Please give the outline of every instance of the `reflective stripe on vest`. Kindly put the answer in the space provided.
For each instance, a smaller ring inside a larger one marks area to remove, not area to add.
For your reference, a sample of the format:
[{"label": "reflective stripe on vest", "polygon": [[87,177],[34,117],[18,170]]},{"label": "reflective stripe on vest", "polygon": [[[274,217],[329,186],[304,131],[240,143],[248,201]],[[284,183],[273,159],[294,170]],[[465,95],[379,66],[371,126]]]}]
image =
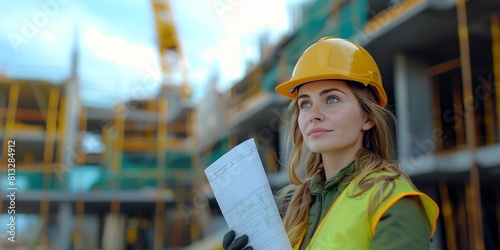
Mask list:
[{"label": "reflective stripe on vest", "polygon": [[[439,213],[439,209],[436,203],[429,197],[423,193],[414,190],[408,182],[401,178],[395,178],[395,187],[393,193],[379,205],[372,215],[368,217],[368,209],[372,198],[376,191],[379,190],[380,184],[375,185],[375,186],[361,195],[354,198],[351,196],[357,190],[352,181],[339,196],[318,226],[311,240],[308,244],[306,249],[369,249],[369,245],[381,216],[397,201],[406,196],[419,196],[425,209],[431,228],[431,238],[434,233],[436,226],[436,221]],[[393,188],[390,184],[384,191],[383,198]],[[370,177],[376,177],[387,174],[379,172],[370,175]],[[298,250],[303,239],[301,239],[293,248]]]}]

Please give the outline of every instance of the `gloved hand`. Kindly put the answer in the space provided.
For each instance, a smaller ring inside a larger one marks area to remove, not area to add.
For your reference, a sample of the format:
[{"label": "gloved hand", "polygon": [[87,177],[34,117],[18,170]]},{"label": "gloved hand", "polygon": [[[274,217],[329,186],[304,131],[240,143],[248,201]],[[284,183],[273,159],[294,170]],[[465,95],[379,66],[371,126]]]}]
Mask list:
[{"label": "gloved hand", "polygon": [[247,235],[243,235],[239,237],[236,239],[234,239],[236,234],[234,230],[231,230],[225,234],[223,240],[222,245],[224,249],[225,250],[253,250],[253,247],[249,246],[245,247],[247,245],[248,241],[248,237]]}]

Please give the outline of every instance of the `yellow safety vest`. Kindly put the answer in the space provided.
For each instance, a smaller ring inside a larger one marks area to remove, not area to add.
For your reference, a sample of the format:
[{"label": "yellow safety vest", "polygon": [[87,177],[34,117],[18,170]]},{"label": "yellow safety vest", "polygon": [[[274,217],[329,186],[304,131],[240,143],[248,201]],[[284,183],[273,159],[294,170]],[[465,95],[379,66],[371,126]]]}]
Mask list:
[{"label": "yellow safety vest", "polygon": [[[361,195],[354,198],[351,196],[357,189],[352,181],[339,196],[320,223],[306,249],[339,249],[346,250],[353,249],[357,250],[362,249],[369,249],[369,245],[381,216],[397,201],[406,196],[419,196],[425,209],[431,228],[431,237],[434,233],[436,226],[436,221],[439,213],[439,209],[436,203],[429,197],[423,193],[414,190],[408,182],[401,178],[396,178],[394,191],[390,196],[381,203],[371,216],[368,216],[368,210],[371,199],[377,190],[379,190],[379,184],[375,186]],[[383,171],[369,175],[375,177],[384,175]],[[383,198],[392,189],[390,185],[384,192]],[[292,248],[299,250],[302,239]]]}]

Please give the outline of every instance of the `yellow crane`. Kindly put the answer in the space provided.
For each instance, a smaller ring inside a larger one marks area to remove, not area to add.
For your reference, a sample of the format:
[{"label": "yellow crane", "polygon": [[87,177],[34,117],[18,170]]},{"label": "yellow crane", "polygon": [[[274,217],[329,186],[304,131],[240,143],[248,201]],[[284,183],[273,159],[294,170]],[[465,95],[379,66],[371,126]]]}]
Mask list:
[{"label": "yellow crane", "polygon": [[[182,87],[182,96],[185,98],[189,97],[191,92],[188,85],[187,76],[187,70],[180,44],[176,31],[175,20],[174,20],[171,8],[167,0],[152,0],[153,11],[156,28],[158,47],[158,51],[160,55],[160,59],[163,73],[166,75],[172,73],[172,68],[177,66],[180,70],[182,75],[181,89]],[[167,81],[166,84],[170,84]]]}]

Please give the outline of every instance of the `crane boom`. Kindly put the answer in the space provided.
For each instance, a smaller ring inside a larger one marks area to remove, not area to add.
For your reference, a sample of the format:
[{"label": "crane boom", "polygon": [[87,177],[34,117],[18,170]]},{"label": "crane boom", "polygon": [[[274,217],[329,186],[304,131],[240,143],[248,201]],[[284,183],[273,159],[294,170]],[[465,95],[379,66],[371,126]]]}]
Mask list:
[{"label": "crane boom", "polygon": [[[187,78],[187,69],[181,48],[179,40],[177,36],[175,22],[168,0],[152,0],[152,3],[157,36],[158,50],[160,57],[162,71],[165,77],[172,74],[174,70],[179,70],[182,77],[180,86],[181,88],[182,97],[185,98],[189,97],[191,92],[189,86]],[[166,85],[174,84],[167,79],[165,83]]]}]

